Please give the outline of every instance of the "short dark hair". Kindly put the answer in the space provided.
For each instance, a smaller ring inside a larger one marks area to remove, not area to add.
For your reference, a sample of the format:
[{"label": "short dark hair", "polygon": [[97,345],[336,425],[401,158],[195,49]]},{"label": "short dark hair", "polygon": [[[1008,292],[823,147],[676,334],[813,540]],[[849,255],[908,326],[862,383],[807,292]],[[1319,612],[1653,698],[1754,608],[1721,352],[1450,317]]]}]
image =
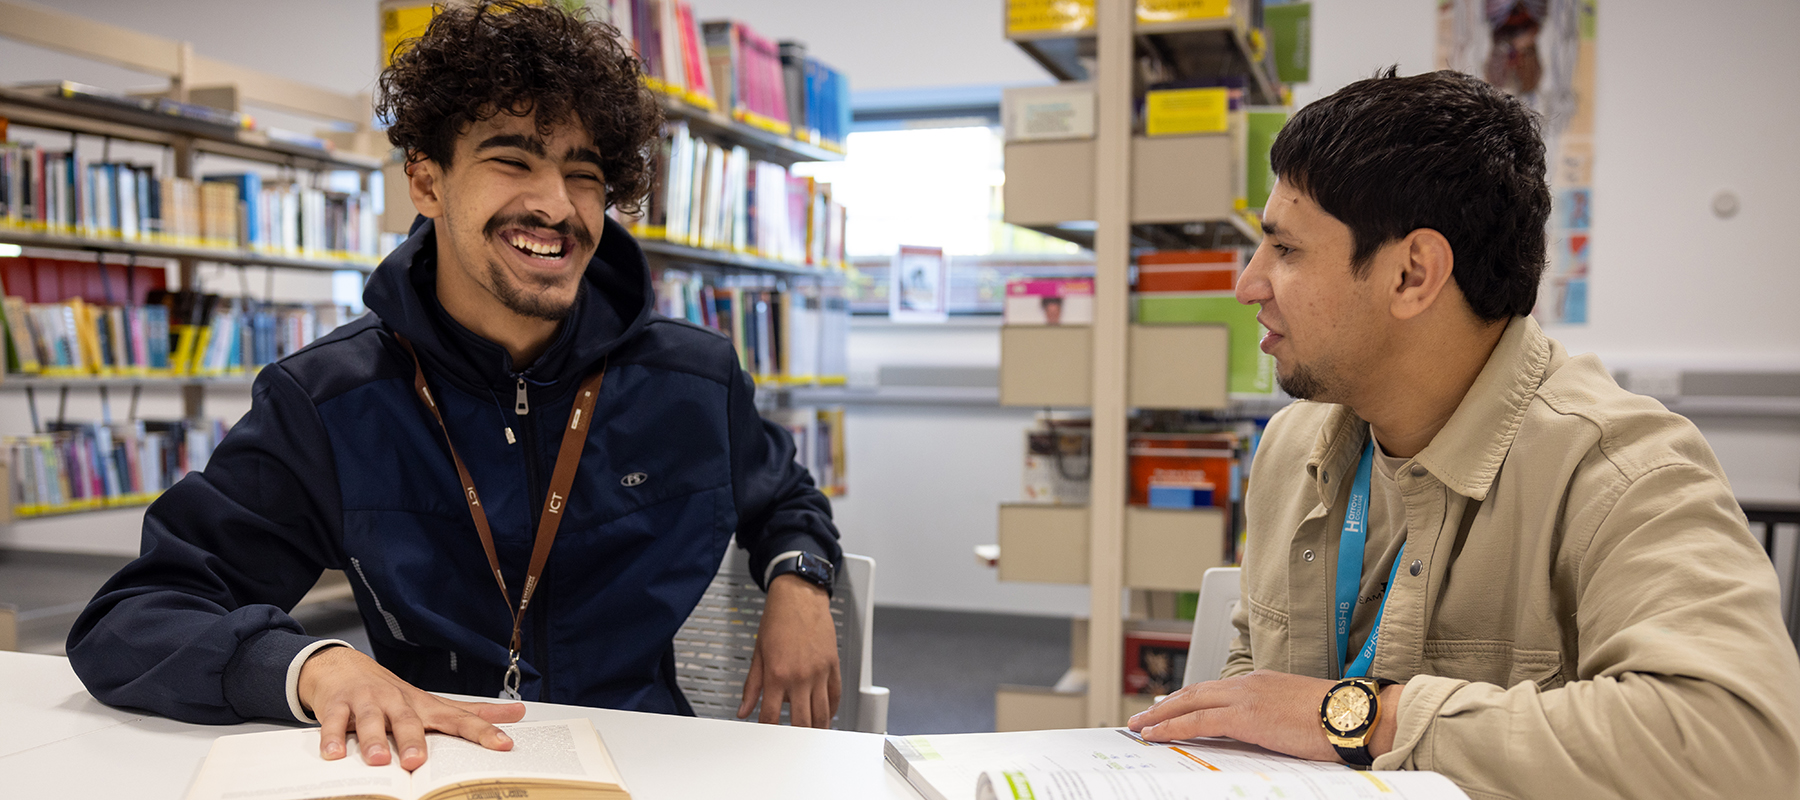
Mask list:
[{"label": "short dark hair", "polygon": [[1448,240],[1455,258],[1453,276],[1475,315],[1489,322],[1532,312],[1546,260],[1546,225],[1551,203],[1546,180],[1545,152],[1538,116],[1520,102],[1479,79],[1449,70],[1401,78],[1390,68],[1376,77],[1357,82],[1300,109],[1280,132],[1270,152],[1273,172],[1351,228],[1355,247],[1351,271],[1359,278],[1367,274],[1375,250],[1420,228],[1434,229]]},{"label": "short dark hair", "polygon": [[571,12],[554,3],[500,1],[441,5],[421,37],[401,42],[389,67],[380,74],[377,114],[388,123],[389,142],[405,151],[409,162],[428,159],[449,167],[457,138],[474,123],[505,113],[526,116],[535,113],[538,132],[547,136],[554,127],[574,120],[589,133],[600,156],[609,204],[629,213],[639,211],[655,180],[655,147],[664,117],[660,101],[643,82],[641,61],[621,42],[616,27],[594,20],[586,9]]}]

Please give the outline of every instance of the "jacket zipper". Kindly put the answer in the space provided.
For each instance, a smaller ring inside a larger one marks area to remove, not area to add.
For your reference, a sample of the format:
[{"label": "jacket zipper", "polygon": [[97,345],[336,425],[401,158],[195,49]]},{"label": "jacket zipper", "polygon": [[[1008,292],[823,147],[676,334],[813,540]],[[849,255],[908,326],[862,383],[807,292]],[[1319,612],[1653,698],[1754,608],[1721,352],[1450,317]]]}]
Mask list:
[{"label": "jacket zipper", "polygon": [[[544,486],[536,440],[535,426],[524,418],[530,411],[526,380],[517,376],[514,413],[519,416],[518,425],[522,438],[528,488],[527,502],[530,513],[530,529],[533,542],[540,522],[543,498],[547,491]],[[547,701],[549,682],[542,601],[527,610],[532,616],[533,642],[530,657],[531,663],[537,667],[540,676],[539,699]],[[541,593],[544,587],[541,582],[533,594]]]}]

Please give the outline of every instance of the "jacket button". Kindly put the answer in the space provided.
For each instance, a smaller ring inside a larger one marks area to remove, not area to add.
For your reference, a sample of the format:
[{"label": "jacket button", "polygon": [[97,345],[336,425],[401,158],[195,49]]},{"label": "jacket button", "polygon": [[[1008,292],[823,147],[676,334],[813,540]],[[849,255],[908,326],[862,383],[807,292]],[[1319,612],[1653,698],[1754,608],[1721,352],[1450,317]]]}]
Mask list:
[{"label": "jacket button", "polygon": [[1423,477],[1427,471],[1422,465],[1414,465],[1411,469],[1411,475],[1414,477]]},{"label": "jacket button", "polygon": [[1310,562],[1314,561],[1315,557],[1315,552],[1309,549],[1303,552],[1303,557],[1305,561]]},{"label": "jacket button", "polygon": [[1410,575],[1415,577],[1420,575],[1422,570],[1422,560],[1416,560],[1409,566],[1409,571]]},{"label": "jacket button", "polygon": [[1320,473],[1321,481],[1328,484],[1329,482],[1329,471],[1322,470]]}]

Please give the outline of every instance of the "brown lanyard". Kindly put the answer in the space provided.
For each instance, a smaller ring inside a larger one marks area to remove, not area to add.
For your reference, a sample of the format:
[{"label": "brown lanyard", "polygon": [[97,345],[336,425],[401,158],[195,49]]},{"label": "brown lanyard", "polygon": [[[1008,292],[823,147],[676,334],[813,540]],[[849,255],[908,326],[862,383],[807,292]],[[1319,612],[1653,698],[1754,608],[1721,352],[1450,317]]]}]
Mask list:
[{"label": "brown lanyard", "polygon": [[[531,597],[538,583],[559,527],[585,442],[606,368],[604,361],[601,370],[583,380],[563,435],[548,494],[545,500],[526,577],[517,610],[513,612],[513,625],[509,648],[510,662],[505,677],[501,697],[518,701],[521,676],[519,666],[522,622]],[[414,388],[442,429],[465,494],[471,516],[479,534],[488,561],[501,592],[510,610],[511,600],[501,570],[495,544],[487,518],[469,473],[454,447],[440,411],[427,385],[421,362],[409,340],[396,332],[395,337],[409,353],[415,364]]]}]

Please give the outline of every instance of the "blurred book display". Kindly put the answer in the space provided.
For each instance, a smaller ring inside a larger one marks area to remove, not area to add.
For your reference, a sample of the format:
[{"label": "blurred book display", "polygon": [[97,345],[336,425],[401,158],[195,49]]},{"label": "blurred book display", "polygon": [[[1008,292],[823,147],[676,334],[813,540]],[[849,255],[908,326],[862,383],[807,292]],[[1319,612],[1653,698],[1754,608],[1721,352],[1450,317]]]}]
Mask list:
[{"label": "blurred book display", "polygon": [[[167,174],[161,163],[95,159],[74,149],[50,149],[25,140],[0,143],[0,227],[66,236],[139,243],[232,250],[310,258],[371,262],[381,255],[376,200],[370,192],[333,191],[297,178],[267,179],[256,173],[207,174],[196,180]],[[54,89],[60,96],[78,98],[105,97],[96,89],[66,82]]]},{"label": "blurred book display", "polygon": [[1007,281],[1005,303],[1003,309],[1003,323],[1009,325],[1092,325],[1094,315],[1093,294],[1093,279],[1015,279]]},{"label": "blurred book display", "polygon": [[1084,505],[1089,501],[1091,453],[1091,419],[1053,419],[1044,415],[1026,433],[1026,450],[1023,474],[1023,496],[1026,501],[1064,505]]},{"label": "blurred book display", "polygon": [[1261,337],[1267,332],[1257,320],[1258,306],[1239,303],[1235,296],[1235,285],[1242,256],[1237,250],[1199,250],[1191,251],[1157,251],[1138,256],[1138,279],[1134,294],[1136,321],[1143,324],[1184,324],[1207,323],[1225,325],[1229,330],[1229,391],[1234,395],[1271,396],[1275,391],[1273,358],[1260,350]]},{"label": "blurred book display", "polygon": [[610,212],[640,238],[661,240],[692,247],[749,255],[789,264],[824,269],[842,269],[845,264],[845,208],[833,200],[829,184],[793,174],[785,165],[753,159],[744,146],[729,146],[693,134],[687,121],[670,121],[658,152],[659,172],[664,178],[652,195],[642,217],[634,217],[615,211]]},{"label": "blurred book display", "polygon": [[849,309],[840,285],[787,284],[771,276],[719,276],[665,268],[657,274],[654,283],[659,313],[719,331],[732,341],[742,368],[764,386],[842,385],[846,382]]},{"label": "blurred book display", "polygon": [[222,420],[131,420],[113,424],[53,421],[45,425],[46,433],[4,437],[10,475],[9,502],[16,517],[31,517],[148,503],[189,472],[201,470],[229,427]]},{"label": "blurred book display", "polygon": [[350,309],[329,303],[281,303],[165,289],[166,269],[36,258],[0,258],[0,292],[4,295],[5,362],[8,373],[54,377],[160,377],[245,375],[282,358],[350,320]]}]

